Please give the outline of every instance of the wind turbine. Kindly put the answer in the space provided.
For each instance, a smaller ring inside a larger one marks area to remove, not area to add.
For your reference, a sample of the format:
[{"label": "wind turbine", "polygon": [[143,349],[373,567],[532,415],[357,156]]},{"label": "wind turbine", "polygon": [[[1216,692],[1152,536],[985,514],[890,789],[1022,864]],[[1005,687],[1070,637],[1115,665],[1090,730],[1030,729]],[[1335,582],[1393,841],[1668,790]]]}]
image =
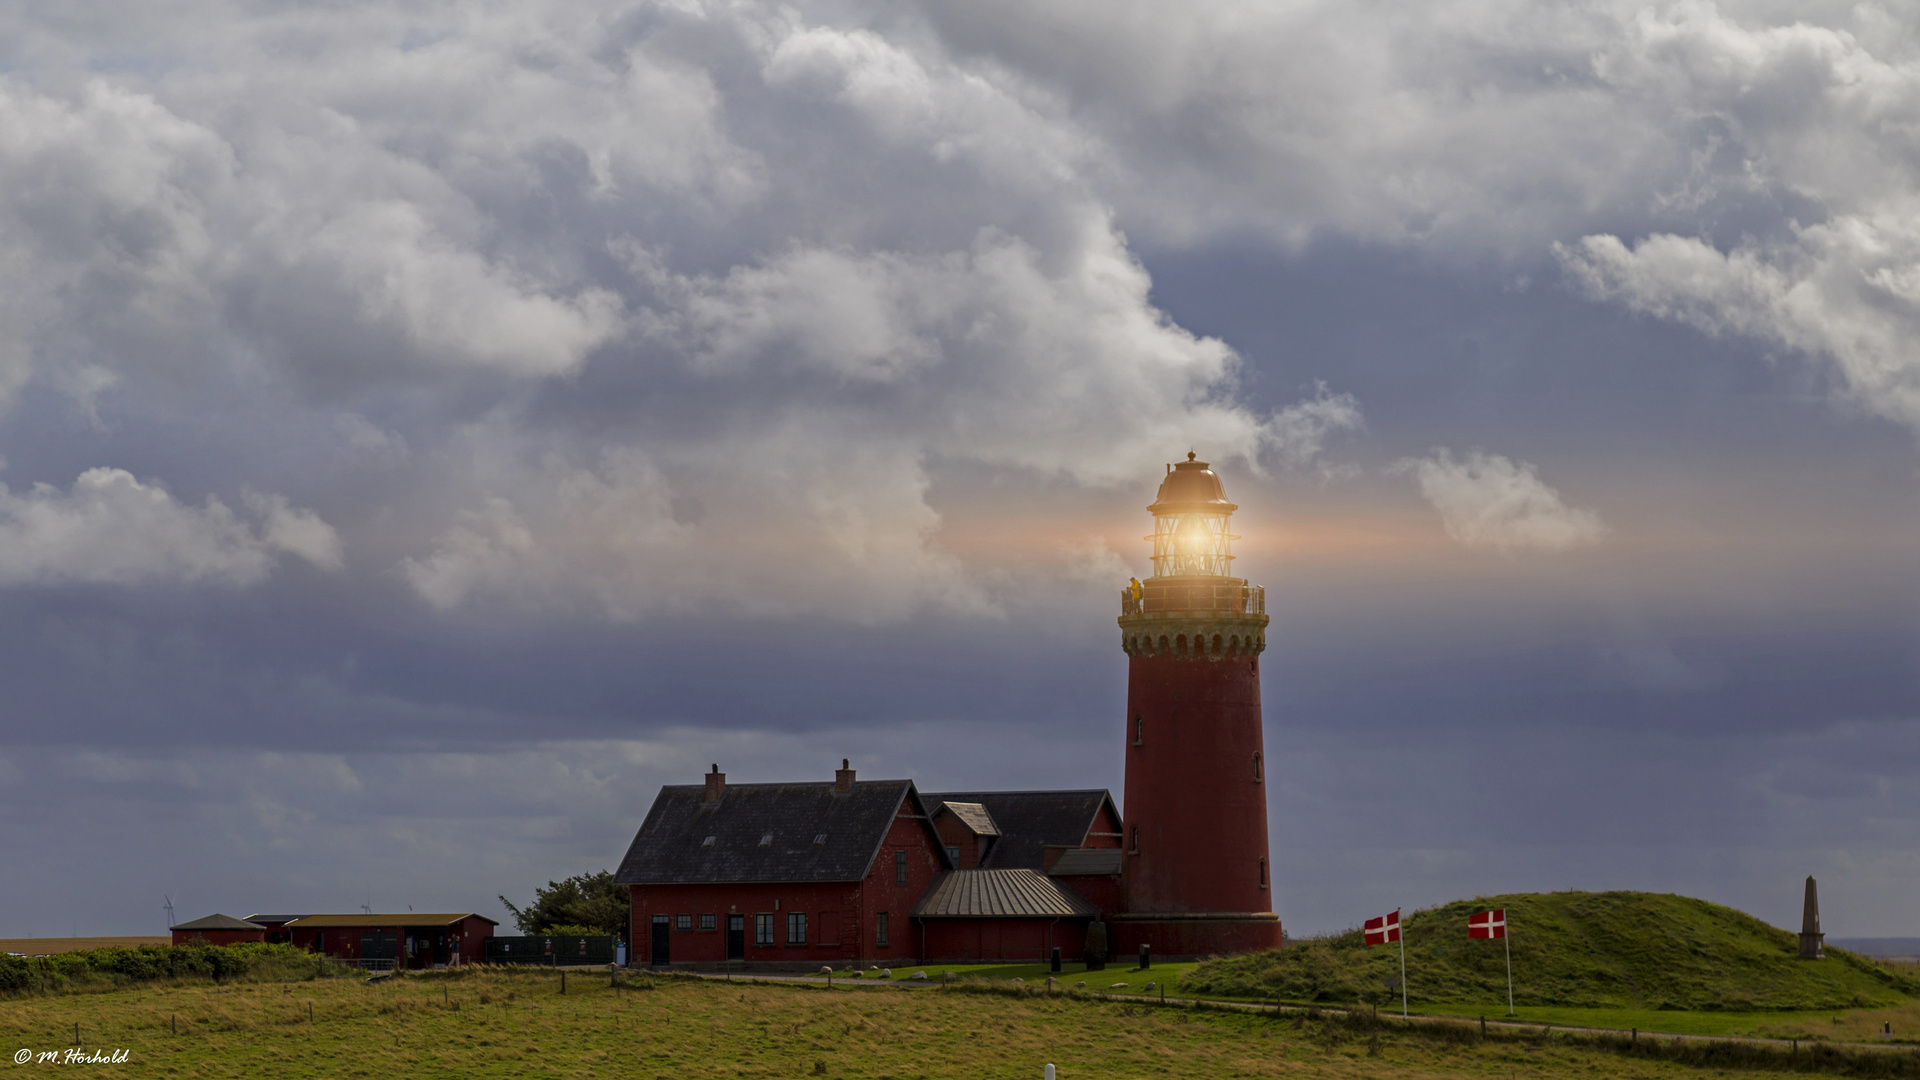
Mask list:
[{"label": "wind turbine", "polygon": [[168,925],[169,931],[176,922],[174,904],[170,895],[163,894],[164,902],[164,907],[167,912],[168,918]]}]

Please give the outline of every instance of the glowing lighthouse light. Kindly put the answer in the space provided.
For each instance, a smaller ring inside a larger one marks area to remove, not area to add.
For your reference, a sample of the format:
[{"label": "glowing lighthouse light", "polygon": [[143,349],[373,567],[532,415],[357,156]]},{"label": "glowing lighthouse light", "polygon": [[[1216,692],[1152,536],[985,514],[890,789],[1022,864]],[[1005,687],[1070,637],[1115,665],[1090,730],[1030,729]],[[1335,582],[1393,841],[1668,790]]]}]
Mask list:
[{"label": "glowing lighthouse light", "polygon": [[1230,516],[1238,507],[1226,499],[1219,477],[1190,452],[1187,461],[1172,466],[1155,502],[1149,509],[1155,516],[1155,533],[1151,536],[1155,576],[1230,576],[1231,542],[1238,538],[1229,531]]}]

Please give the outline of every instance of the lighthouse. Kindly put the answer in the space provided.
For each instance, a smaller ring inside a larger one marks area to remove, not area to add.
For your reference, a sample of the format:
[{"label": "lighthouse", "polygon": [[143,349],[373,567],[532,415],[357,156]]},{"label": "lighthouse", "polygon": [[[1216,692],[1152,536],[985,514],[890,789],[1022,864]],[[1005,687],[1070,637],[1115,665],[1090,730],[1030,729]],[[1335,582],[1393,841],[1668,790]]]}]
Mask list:
[{"label": "lighthouse", "polygon": [[1115,946],[1129,953],[1144,943],[1163,956],[1202,956],[1280,947],[1282,926],[1272,909],[1259,665],[1268,623],[1263,589],[1232,575],[1232,504],[1207,461],[1189,460],[1170,465],[1153,504],[1153,575],[1123,589],[1118,623],[1128,663],[1121,911],[1113,916]]}]

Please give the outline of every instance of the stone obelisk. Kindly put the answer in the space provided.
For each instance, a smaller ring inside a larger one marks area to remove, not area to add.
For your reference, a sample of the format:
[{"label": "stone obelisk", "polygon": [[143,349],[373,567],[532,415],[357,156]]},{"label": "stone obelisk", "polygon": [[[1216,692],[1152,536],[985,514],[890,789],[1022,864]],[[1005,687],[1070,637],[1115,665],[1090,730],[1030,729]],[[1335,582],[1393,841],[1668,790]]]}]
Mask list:
[{"label": "stone obelisk", "polygon": [[1799,935],[1799,958],[1812,960],[1823,959],[1823,934],[1820,930],[1816,881],[1810,874],[1806,879],[1802,929]]}]

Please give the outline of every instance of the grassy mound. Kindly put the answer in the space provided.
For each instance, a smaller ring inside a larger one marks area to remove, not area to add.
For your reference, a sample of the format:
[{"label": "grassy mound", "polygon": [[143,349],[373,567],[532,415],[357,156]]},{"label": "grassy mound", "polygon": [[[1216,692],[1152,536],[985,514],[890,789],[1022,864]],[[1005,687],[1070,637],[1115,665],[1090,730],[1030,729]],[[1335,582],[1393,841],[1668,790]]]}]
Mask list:
[{"label": "grassy mound", "polygon": [[[1514,997],[1520,1005],[1602,1008],[1710,1010],[1803,1010],[1882,1006],[1920,996],[1920,971],[1898,968],[1833,949],[1819,962],[1797,960],[1797,936],[1730,908],[1672,894],[1559,892],[1475,898],[1414,913],[1404,921],[1408,989],[1413,1000],[1440,1003],[1505,1003],[1508,986],[1501,942],[1467,938],[1467,919],[1472,912],[1504,907],[1510,923]],[[1182,987],[1196,992],[1336,1003],[1398,1001],[1382,981],[1400,970],[1399,946],[1366,946],[1359,929],[1291,943],[1286,949],[1209,961],[1183,978]]]}]

